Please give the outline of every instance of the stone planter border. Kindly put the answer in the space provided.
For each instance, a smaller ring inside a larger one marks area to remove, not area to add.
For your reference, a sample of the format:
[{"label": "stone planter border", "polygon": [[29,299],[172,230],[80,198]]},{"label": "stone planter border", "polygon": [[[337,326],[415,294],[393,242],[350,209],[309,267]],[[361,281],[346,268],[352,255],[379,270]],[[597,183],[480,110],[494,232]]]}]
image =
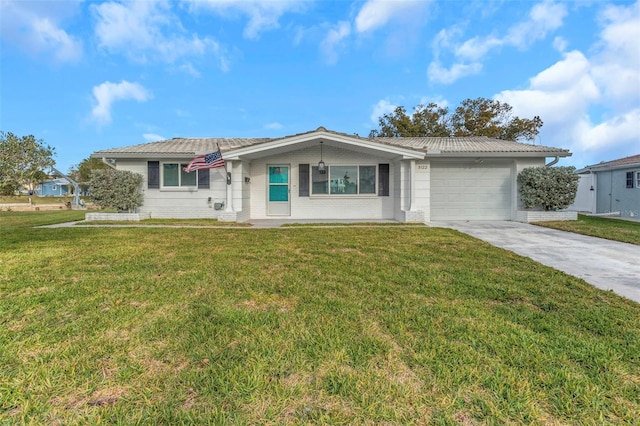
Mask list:
[{"label": "stone planter border", "polygon": [[529,223],[533,222],[556,221],[564,221],[577,220],[577,212],[573,211],[546,211],[524,210],[518,210],[516,213],[516,221],[519,222]]},{"label": "stone planter border", "polygon": [[85,221],[140,221],[141,217],[139,213],[87,213],[85,216]]}]

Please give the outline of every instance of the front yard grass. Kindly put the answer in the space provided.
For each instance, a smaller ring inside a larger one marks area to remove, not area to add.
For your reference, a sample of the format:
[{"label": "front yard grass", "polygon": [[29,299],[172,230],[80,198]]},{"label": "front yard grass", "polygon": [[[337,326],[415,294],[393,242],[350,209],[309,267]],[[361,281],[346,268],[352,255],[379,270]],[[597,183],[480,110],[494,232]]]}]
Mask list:
[{"label": "front yard grass", "polygon": [[577,221],[565,221],[543,222],[534,223],[535,225],[577,233],[591,236],[640,245],[640,222],[635,222],[618,219],[605,218],[583,215],[579,214]]},{"label": "front yard grass", "polygon": [[574,278],[452,230],[422,227],[243,229],[84,228],[32,229],[34,223],[43,224],[42,215],[0,212],[0,424],[432,424],[633,424],[640,413],[640,305]]}]

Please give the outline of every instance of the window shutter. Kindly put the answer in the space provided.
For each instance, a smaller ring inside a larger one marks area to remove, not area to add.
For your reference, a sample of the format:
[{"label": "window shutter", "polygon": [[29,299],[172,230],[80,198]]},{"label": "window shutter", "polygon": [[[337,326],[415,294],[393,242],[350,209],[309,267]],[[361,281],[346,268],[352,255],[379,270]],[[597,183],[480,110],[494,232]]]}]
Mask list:
[{"label": "window shutter", "polygon": [[199,170],[198,171],[198,188],[201,189],[209,189],[210,187],[210,169],[201,169]]},{"label": "window shutter", "polygon": [[309,164],[298,164],[299,172],[299,197],[305,197],[309,196]]},{"label": "window shutter", "polygon": [[389,196],[389,164],[378,164],[378,171],[379,175],[378,180],[378,189],[379,187],[378,196]]},{"label": "window shutter", "polygon": [[159,161],[148,161],[148,189],[160,189],[160,165]]}]

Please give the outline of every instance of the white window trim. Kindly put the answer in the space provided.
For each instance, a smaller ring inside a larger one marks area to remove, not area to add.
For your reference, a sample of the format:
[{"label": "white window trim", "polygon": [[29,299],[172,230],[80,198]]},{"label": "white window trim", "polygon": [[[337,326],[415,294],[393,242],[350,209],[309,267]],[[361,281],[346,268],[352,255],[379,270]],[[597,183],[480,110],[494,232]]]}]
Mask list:
[{"label": "white window trim", "polygon": [[[189,192],[198,191],[198,178],[199,178],[197,170],[193,171],[196,173],[195,185],[185,186],[181,185],[182,173],[181,174],[182,168],[187,166],[187,163],[183,164],[182,162],[172,161],[166,162],[160,162],[160,190],[164,191]],[[164,186],[164,166],[170,164],[178,164],[178,168],[179,172],[178,176],[179,184],[178,186]]]},{"label": "white window trim", "polygon": [[[333,198],[337,199],[356,198],[378,198],[379,172],[378,164],[327,164],[326,169],[327,181],[329,193],[327,194],[321,194],[313,193],[313,168],[317,169],[317,165],[311,164],[309,172],[309,196],[312,198]],[[358,193],[353,194],[341,193],[331,193],[330,176],[330,168],[334,166],[337,167],[356,167],[357,171]],[[375,167],[375,172],[374,183],[375,185],[373,193],[360,193],[360,167]]]},{"label": "white window trim", "polygon": [[634,176],[634,188],[636,189],[640,189],[640,171],[635,171]]}]

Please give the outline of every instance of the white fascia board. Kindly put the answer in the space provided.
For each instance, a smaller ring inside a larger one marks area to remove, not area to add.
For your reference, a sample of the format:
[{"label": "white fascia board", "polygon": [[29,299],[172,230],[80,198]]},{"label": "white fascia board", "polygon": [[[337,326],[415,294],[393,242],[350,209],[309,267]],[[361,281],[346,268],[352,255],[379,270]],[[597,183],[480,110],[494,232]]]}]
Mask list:
[{"label": "white fascia board", "polygon": [[101,158],[128,159],[186,159],[191,160],[196,156],[201,154],[193,153],[103,153],[97,152],[90,155],[90,157],[95,158]]},{"label": "white fascia board", "polygon": [[381,144],[358,138],[354,138],[321,131],[285,138],[248,147],[241,148],[223,153],[223,158],[231,160],[238,160],[242,157],[260,153],[283,148],[292,147],[298,144],[321,140],[329,145],[333,142],[372,150],[387,153],[398,155],[404,159],[424,159],[424,153],[419,151],[393,146]]},{"label": "white fascia board", "polygon": [[633,169],[635,170],[640,169],[640,163],[629,163],[613,166],[598,166],[598,165],[586,167],[582,170],[588,170],[595,173],[599,172],[610,171],[625,169]]}]

